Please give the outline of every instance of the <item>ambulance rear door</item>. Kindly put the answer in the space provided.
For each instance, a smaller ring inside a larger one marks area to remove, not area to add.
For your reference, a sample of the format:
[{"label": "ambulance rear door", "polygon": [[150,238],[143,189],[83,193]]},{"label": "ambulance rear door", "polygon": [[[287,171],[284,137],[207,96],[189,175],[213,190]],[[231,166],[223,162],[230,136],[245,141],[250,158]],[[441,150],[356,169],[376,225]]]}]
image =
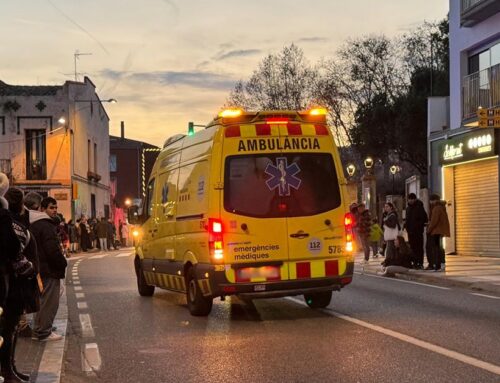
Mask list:
[{"label": "ambulance rear door", "polygon": [[[265,282],[288,280],[288,237],[286,218],[282,211],[277,192],[269,182],[271,169],[282,154],[279,144],[279,130],[277,126],[272,126],[265,123],[258,123],[249,125],[233,125],[225,128],[224,136],[222,170],[224,187],[222,198],[221,216],[224,227],[224,255],[226,266],[226,277],[232,283]],[[264,284],[254,288],[265,290]]]}]

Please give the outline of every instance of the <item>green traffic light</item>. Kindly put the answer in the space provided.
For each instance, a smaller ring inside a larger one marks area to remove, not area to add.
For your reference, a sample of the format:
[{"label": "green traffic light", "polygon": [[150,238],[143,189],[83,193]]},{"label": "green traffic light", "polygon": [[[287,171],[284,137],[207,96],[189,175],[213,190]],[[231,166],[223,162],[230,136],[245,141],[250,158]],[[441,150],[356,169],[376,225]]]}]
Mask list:
[{"label": "green traffic light", "polygon": [[188,122],[188,136],[190,136],[194,135],[194,122]]}]

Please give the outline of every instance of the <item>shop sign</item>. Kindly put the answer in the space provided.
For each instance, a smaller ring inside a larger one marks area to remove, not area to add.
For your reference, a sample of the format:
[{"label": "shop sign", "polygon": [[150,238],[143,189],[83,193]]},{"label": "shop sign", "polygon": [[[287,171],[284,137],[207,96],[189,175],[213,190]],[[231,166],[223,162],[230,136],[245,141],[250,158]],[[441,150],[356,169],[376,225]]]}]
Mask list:
[{"label": "shop sign", "polygon": [[66,193],[60,192],[62,193],[54,193],[54,199],[59,200],[68,200],[68,194]]},{"label": "shop sign", "polygon": [[495,133],[493,129],[486,129],[464,134],[444,141],[440,148],[440,156],[439,163],[443,165],[454,163],[463,162],[490,156],[496,154],[495,141]]}]

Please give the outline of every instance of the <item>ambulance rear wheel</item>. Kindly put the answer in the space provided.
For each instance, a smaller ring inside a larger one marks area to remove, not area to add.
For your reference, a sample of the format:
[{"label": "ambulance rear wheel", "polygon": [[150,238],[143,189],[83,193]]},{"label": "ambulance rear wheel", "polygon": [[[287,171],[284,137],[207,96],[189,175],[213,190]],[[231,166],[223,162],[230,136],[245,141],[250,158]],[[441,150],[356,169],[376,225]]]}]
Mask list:
[{"label": "ambulance rear wheel", "polygon": [[147,285],[145,277],[139,259],[136,259],[135,265],[137,280],[138,291],[141,296],[146,296],[150,297],[154,294],[155,286]]},{"label": "ambulance rear wheel", "polygon": [[186,273],[187,297],[188,308],[192,316],[207,316],[211,311],[213,303],[212,297],[205,297],[202,293],[195,275],[194,269],[191,266]]},{"label": "ambulance rear wheel", "polygon": [[332,291],[324,291],[326,292],[321,292],[308,294],[304,294],[304,298],[308,306],[312,308],[323,308],[327,307],[330,303],[332,295]]}]

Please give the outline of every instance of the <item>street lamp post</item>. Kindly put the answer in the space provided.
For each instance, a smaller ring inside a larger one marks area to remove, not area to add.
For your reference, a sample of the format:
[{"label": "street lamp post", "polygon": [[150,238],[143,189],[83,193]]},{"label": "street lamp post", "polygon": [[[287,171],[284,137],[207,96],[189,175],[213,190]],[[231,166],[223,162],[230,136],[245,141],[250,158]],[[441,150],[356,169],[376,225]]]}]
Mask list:
[{"label": "street lamp post", "polygon": [[394,195],[395,191],[395,174],[399,171],[399,167],[395,165],[392,165],[390,168],[390,172],[392,175],[392,195]]},{"label": "street lamp post", "polygon": [[365,167],[365,173],[362,178],[362,200],[365,204],[370,213],[374,216],[376,215],[376,200],[377,196],[376,187],[376,179],[373,173],[373,168],[375,163],[372,157],[366,157],[363,162]]}]

